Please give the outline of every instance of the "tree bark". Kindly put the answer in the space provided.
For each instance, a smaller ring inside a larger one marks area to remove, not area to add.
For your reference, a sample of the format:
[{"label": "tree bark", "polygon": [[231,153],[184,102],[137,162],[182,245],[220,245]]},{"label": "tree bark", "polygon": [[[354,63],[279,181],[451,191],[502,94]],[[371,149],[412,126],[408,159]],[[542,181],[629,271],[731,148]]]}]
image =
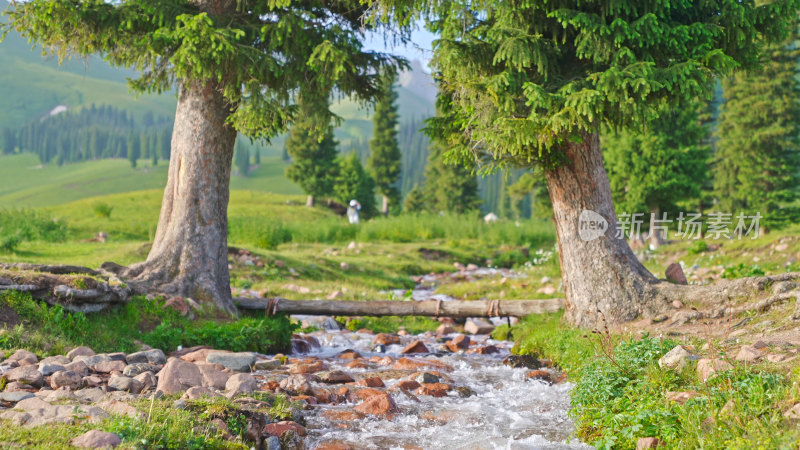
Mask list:
[{"label": "tree bark", "polygon": [[[553,208],[564,289],[566,296],[566,315],[569,321],[576,325],[590,327],[633,320],[649,309],[657,310],[662,309],[657,300],[663,300],[655,286],[659,281],[638,261],[623,236],[617,237],[618,227],[608,179],[603,163],[598,133],[586,133],[582,142],[564,144],[563,151],[570,162],[546,173],[547,184]],[[606,230],[594,239],[582,239],[578,228],[594,226],[588,221],[593,216],[583,211],[592,211],[602,217],[607,223]]]},{"label": "tree bark", "polygon": [[315,199],[313,195],[309,195],[307,196],[306,205],[308,207],[313,207],[315,204]]},{"label": "tree bark", "polygon": [[172,141],[168,177],[155,239],[146,261],[131,267],[123,274],[133,285],[168,294],[189,297],[199,302],[213,305],[231,314],[237,313],[231,295],[227,256],[227,208],[229,197],[229,184],[236,131],[226,123],[230,108],[215,81],[185,81],[181,83]]},{"label": "tree bark", "polygon": [[383,195],[382,198],[382,207],[381,211],[384,216],[388,216],[389,212],[389,200],[387,196]]}]

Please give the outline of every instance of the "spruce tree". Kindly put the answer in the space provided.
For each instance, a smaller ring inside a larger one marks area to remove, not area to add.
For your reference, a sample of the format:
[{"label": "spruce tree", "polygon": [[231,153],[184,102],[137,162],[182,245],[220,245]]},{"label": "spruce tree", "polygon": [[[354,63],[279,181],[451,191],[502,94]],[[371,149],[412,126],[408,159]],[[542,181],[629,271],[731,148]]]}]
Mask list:
[{"label": "spruce tree", "polygon": [[787,43],[773,47],[765,56],[765,62],[760,70],[738,73],[723,82],[724,103],[721,108],[717,133],[717,151],[714,157],[714,185],[719,211],[736,215],[741,212],[750,215],[761,214],[764,218],[761,224],[771,228],[780,228],[796,221],[799,216],[797,209],[787,205],[797,200],[800,181],[800,92],[797,79],[797,68],[799,53],[796,33]]},{"label": "spruce tree", "polygon": [[418,185],[414,185],[414,186],[408,193],[405,198],[404,203],[404,211],[407,213],[418,213],[426,210],[426,205],[424,192]]},{"label": "spruce tree", "polygon": [[[336,163],[337,149],[338,144],[333,135],[333,127],[329,125],[320,141],[318,134],[318,124],[311,113],[307,115],[302,114],[292,127],[285,143],[285,150],[292,160],[291,164],[286,170],[286,176],[299,185],[307,195],[307,206],[314,206],[316,198],[330,195],[337,172],[338,167]],[[314,109],[313,104],[305,104],[301,109],[308,110]]]},{"label": "spruce tree", "polygon": [[397,133],[398,118],[397,107],[397,94],[394,89],[395,75],[392,73],[384,75],[380,94],[376,103],[373,118],[373,136],[369,143],[370,155],[368,161],[368,167],[375,180],[379,194],[382,196],[381,214],[388,215],[390,205],[398,205],[400,194],[398,186],[401,169],[401,161],[402,155],[398,144]]},{"label": "spruce tree", "polygon": [[434,141],[430,147],[430,152],[425,170],[425,182],[422,188],[426,204],[426,209],[435,212],[447,212],[464,213],[478,208],[481,203],[478,193],[478,182],[477,177],[468,166],[450,163],[445,160],[445,148],[443,143]]},{"label": "spruce tree", "polygon": [[[642,129],[625,130],[617,133],[610,131],[604,135],[602,141],[604,162],[607,169],[613,199],[618,213],[644,213],[644,217],[662,220],[662,213],[677,213],[679,203],[691,201],[692,206],[700,202],[701,190],[708,178],[708,167],[709,149],[707,145],[708,128],[701,123],[699,113],[706,103],[697,101],[681,108],[665,110],[656,118],[649,121]],[[651,233],[651,243],[657,245],[663,241],[661,234]]]},{"label": "spruce tree", "polygon": [[[217,0],[121,0],[117,1],[33,0],[13,3],[1,28],[13,28],[27,38],[55,51],[62,60],[70,53],[85,55],[98,54],[113,65],[133,68],[141,74],[129,83],[137,92],[162,92],[177,88],[178,97],[169,169],[157,231],[146,261],[123,270],[122,276],[138,289],[188,297],[235,314],[236,310],[231,297],[227,253],[227,211],[233,151],[237,132],[253,138],[271,138],[281,134],[296,117],[298,97],[329,98],[334,92],[367,103],[378,93],[377,80],[385,65],[397,65],[397,58],[362,49],[362,38],[378,22],[362,20],[373,5],[356,0],[260,1]],[[323,103],[321,108],[309,112],[326,128],[333,114]]]},{"label": "spruce tree", "polygon": [[338,159],[338,173],[335,179],[333,190],[339,203],[348,204],[352,200],[358,201],[361,205],[361,215],[366,218],[371,217],[376,212],[375,193],[375,188],[376,184],[373,178],[364,168],[357,154],[352,153]]},{"label": "spruce tree", "polygon": [[240,142],[237,143],[235,150],[234,157],[235,166],[238,172],[238,176],[247,177],[249,173],[250,162],[250,158],[248,149]]},{"label": "spruce tree", "polygon": [[[450,159],[470,160],[485,172],[501,167],[542,167],[552,200],[564,288],[567,295],[566,317],[574,324],[589,327],[632,320],[639,315],[664,311],[675,293],[645,269],[624,240],[614,238],[620,229],[617,223],[608,179],[603,163],[599,137],[601,128],[632,129],[657,116],[662,107],[681,108],[711,92],[714,79],[736,68],[757,66],[764,43],[784,40],[797,21],[799,0],[779,0],[764,2],[729,0],[666,2],[617,1],[594,2],[523,0],[515,2],[476,2],[469,0],[382,0],[388,6],[402,11],[411,5],[432,16],[428,28],[440,36],[434,43],[432,62],[440,92],[453,106],[428,124],[450,144],[459,136],[466,144],[449,147]],[[580,221],[599,223],[594,213],[608,223],[601,236],[580,234]]]}]

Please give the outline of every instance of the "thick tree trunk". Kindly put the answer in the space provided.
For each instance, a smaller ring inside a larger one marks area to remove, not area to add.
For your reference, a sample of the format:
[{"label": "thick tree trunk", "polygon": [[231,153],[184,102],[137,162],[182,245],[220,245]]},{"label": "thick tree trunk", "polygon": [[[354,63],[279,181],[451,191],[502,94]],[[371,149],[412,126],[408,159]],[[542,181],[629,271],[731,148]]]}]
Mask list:
[{"label": "thick tree trunk", "polygon": [[231,110],[214,82],[187,81],[181,84],[171,146],[172,150],[167,181],[156,235],[147,260],[128,269],[123,275],[149,290],[192,298],[197,301],[213,305],[232,314],[237,313],[231,296],[227,256],[227,212],[231,166],[236,132],[225,122]]},{"label": "thick tree trunk", "polygon": [[315,206],[315,199],[313,195],[309,195],[307,196],[306,205],[307,207],[311,207]]},{"label": "thick tree trunk", "polygon": [[384,195],[383,197],[382,195],[382,207],[381,211],[384,216],[388,216],[389,212],[389,201],[388,197]]},{"label": "thick tree trunk", "polygon": [[581,143],[566,143],[563,150],[569,160],[568,164],[547,172],[546,177],[555,219],[564,290],[566,294],[566,315],[573,324],[590,327],[629,321],[650,310],[662,309],[661,305],[654,305],[661,295],[655,285],[659,282],[636,258],[623,236],[617,236],[618,228],[608,178],[604,168],[598,134],[586,134]]}]

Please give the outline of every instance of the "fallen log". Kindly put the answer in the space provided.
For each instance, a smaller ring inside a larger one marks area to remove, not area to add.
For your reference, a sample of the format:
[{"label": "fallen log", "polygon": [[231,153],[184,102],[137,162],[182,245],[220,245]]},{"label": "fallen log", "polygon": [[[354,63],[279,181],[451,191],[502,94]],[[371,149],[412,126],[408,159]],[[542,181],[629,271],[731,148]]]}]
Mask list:
[{"label": "fallen log", "polygon": [[320,300],[289,300],[281,298],[246,298],[240,297],[233,300],[240,310],[265,310],[271,314],[278,312],[293,314],[350,316],[434,316],[457,317],[484,317],[513,316],[520,317],[528,315],[556,312],[564,307],[564,299],[558,298],[535,300],[512,300],[438,301],[434,300],[420,301],[342,301]]}]

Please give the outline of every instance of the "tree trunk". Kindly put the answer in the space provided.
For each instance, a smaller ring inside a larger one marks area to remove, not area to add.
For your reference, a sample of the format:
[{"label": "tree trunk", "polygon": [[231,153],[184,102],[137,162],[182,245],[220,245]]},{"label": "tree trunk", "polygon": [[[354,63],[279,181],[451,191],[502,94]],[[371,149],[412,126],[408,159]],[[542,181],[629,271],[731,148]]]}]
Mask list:
[{"label": "tree trunk", "polygon": [[652,207],[650,211],[650,226],[648,236],[649,234],[649,247],[652,251],[664,245],[665,241],[664,234],[662,230],[654,230],[658,226],[656,222],[661,219],[661,213],[660,208],[656,207]]},{"label": "tree trunk", "polygon": [[[563,150],[570,162],[546,173],[547,183],[555,219],[563,284],[566,295],[566,316],[575,325],[590,327],[632,320],[649,309],[659,295],[654,286],[658,281],[636,258],[623,236],[617,237],[618,226],[612,200],[609,182],[603,163],[598,134],[584,134],[583,142],[565,144]],[[661,305],[652,305],[654,310],[661,309]],[[604,228],[600,216],[608,224]]]},{"label": "tree trunk", "polygon": [[315,203],[315,199],[313,195],[308,195],[307,197],[306,206],[309,207],[314,207]]},{"label": "tree trunk", "polygon": [[383,195],[382,198],[382,207],[381,211],[384,216],[388,216],[389,212],[389,200],[387,196]]},{"label": "tree trunk", "polygon": [[185,81],[180,88],[171,147],[172,155],[155,239],[146,261],[131,267],[124,274],[134,285],[139,284],[149,290],[192,298],[202,303],[211,304],[231,314],[237,313],[231,295],[227,256],[227,209],[229,197],[229,183],[236,131],[225,123],[231,110],[215,82]]}]

